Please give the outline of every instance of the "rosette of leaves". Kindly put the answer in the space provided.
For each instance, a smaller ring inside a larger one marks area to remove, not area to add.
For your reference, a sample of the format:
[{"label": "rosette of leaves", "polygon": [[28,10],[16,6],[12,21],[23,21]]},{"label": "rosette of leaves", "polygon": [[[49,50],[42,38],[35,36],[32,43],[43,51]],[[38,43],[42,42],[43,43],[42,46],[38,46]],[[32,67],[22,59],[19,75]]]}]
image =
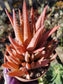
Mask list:
[{"label": "rosette of leaves", "polygon": [[40,68],[42,68],[41,70],[45,71],[42,69],[47,67],[49,67],[47,66],[51,63],[50,62],[54,60],[57,55],[58,54],[53,54],[55,55],[51,57],[51,55],[53,52],[56,46],[57,42],[57,41],[53,39],[50,41],[48,41],[48,39],[51,35],[53,33],[61,26],[57,26],[48,31],[47,32],[44,26],[44,23],[46,11],[48,6],[45,7],[42,13],[39,17],[36,23],[35,20],[33,10],[33,8],[31,8],[31,22],[29,25],[29,21],[27,11],[25,0],[24,0],[23,7],[23,19],[20,11],[19,9],[19,14],[20,24],[19,26],[17,20],[14,8],[13,11],[13,19],[10,15],[6,9],[6,12],[7,14],[13,27],[15,34],[15,40],[11,38],[13,37],[9,36],[10,44],[8,45],[6,45],[5,60],[5,64],[4,62],[3,67],[5,67],[10,71],[7,74],[13,77],[16,76],[23,77],[21,78],[27,79],[31,79],[36,78],[36,76],[32,75],[31,77],[31,71],[33,75],[35,72],[34,71],[38,72],[34,75],[36,75],[39,71],[40,75],[38,76],[37,77],[41,76],[41,75]]}]

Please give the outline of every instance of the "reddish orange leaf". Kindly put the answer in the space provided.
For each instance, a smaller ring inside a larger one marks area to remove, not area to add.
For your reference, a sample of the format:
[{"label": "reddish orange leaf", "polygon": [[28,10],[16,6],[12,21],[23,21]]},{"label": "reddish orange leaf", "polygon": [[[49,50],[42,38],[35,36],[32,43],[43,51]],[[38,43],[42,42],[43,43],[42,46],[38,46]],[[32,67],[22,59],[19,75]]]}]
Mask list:
[{"label": "reddish orange leaf", "polygon": [[26,67],[27,69],[31,69],[31,64],[30,63],[26,63]]},{"label": "reddish orange leaf", "polygon": [[20,69],[22,70],[16,70],[12,72],[8,73],[8,75],[13,76],[22,76],[26,73],[26,69],[24,68]]},{"label": "reddish orange leaf", "polygon": [[36,61],[36,65],[35,68],[43,67],[48,65],[49,61],[50,60],[44,60],[40,61],[40,59],[37,63]]},{"label": "reddish orange leaf", "polygon": [[7,14],[12,25],[14,28],[13,18],[12,18],[7,10],[8,9],[5,9],[6,13]]},{"label": "reddish orange leaf", "polygon": [[22,61],[24,61],[24,56],[23,55],[19,55],[16,51],[16,57]]},{"label": "reddish orange leaf", "polygon": [[27,45],[27,50],[31,51],[34,50],[38,42],[38,40],[43,32],[44,26],[44,24],[35,34],[33,38],[31,40],[28,46]]},{"label": "reddish orange leaf", "polygon": [[33,35],[36,33],[35,22],[34,15],[33,6],[31,9],[31,31]]},{"label": "reddish orange leaf", "polygon": [[39,17],[36,23],[36,32],[43,24],[44,26],[44,23],[46,11],[48,7],[49,6],[46,6],[43,11],[41,15]]},{"label": "reddish orange leaf", "polygon": [[25,60],[26,62],[30,62],[30,55],[27,51],[25,54]]},{"label": "reddish orange leaf", "polygon": [[28,16],[27,11],[25,0],[24,0],[23,5],[23,15],[24,27],[24,43],[26,47],[29,43],[31,39],[31,34],[30,29]]},{"label": "reddish orange leaf", "polygon": [[7,62],[7,65],[13,68],[14,69],[19,69],[19,66],[13,62],[11,63],[12,62]]},{"label": "reddish orange leaf", "polygon": [[22,17],[21,12],[19,9],[19,14],[20,24],[22,36],[23,36],[23,30],[24,26]]},{"label": "reddish orange leaf", "polygon": [[6,64],[2,64],[2,66],[8,69],[13,69],[13,68]]},{"label": "reddish orange leaf", "polygon": [[20,30],[17,20],[14,8],[13,10],[13,18],[14,26],[14,30],[16,38],[19,43],[19,44],[23,44],[23,38],[21,33]]},{"label": "reddish orange leaf", "polygon": [[11,36],[9,36],[9,39],[12,45],[15,47],[16,51],[20,53],[21,54],[25,52],[26,50],[24,46],[22,44],[22,46],[17,43],[13,40]]},{"label": "reddish orange leaf", "polygon": [[21,64],[20,60],[12,56],[10,56],[10,59],[15,63],[19,65],[20,64]]},{"label": "reddish orange leaf", "polygon": [[50,62],[54,60],[57,56],[57,53],[53,54],[55,55],[50,59]]},{"label": "reddish orange leaf", "polygon": [[43,46],[44,46],[47,41],[46,41],[50,35],[51,36],[60,26],[57,26],[51,29],[46,33],[44,34],[40,43],[41,48]]},{"label": "reddish orange leaf", "polygon": [[46,48],[44,47],[40,48],[39,48],[33,51],[33,53],[43,52],[42,51]]},{"label": "reddish orange leaf", "polygon": [[5,53],[5,56],[7,60],[7,61],[12,62],[9,55],[8,57]]}]

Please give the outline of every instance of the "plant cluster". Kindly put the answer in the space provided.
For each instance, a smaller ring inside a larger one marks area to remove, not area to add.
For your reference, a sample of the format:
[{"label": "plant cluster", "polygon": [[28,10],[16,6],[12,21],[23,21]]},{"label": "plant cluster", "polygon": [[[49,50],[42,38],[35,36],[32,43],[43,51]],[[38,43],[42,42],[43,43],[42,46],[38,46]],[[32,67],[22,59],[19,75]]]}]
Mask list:
[{"label": "plant cluster", "polygon": [[[49,6],[46,6],[36,22],[35,21],[33,8],[31,8],[30,19],[31,17],[31,23],[29,23],[29,21],[27,11],[26,4],[24,0],[23,7],[23,19],[22,17],[20,9],[19,12],[20,25],[19,26],[17,20],[14,8],[13,11],[13,19],[10,15],[6,9],[6,12],[13,27],[15,34],[15,40],[10,36],[9,35],[9,40],[11,44],[7,45],[6,46],[5,59],[5,64],[4,62],[3,67],[5,67],[9,70],[7,74],[11,76],[18,76],[23,77],[27,79],[29,79],[34,78],[30,76],[31,71],[39,68],[40,69],[42,67],[48,67],[51,61],[52,61],[56,58],[57,54],[54,54],[54,56],[51,56],[56,46],[57,42],[55,39],[53,39],[49,41],[48,42],[48,38],[61,26],[57,26],[53,28],[48,31],[46,31],[44,24],[46,11],[48,7]],[[29,72],[30,70],[30,74]]]}]

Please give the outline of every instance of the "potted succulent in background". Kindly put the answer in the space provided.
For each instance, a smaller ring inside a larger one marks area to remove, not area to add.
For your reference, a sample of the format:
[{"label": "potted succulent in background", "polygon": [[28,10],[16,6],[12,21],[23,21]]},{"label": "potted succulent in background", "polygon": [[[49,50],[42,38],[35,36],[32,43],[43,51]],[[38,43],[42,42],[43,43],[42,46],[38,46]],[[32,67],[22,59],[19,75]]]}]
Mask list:
[{"label": "potted succulent in background", "polygon": [[13,8],[13,19],[10,15],[6,9],[6,12],[7,14],[13,27],[15,34],[15,40],[11,38],[13,37],[9,36],[9,40],[11,44],[7,45],[6,46],[6,50],[4,59],[5,63],[4,62],[3,67],[7,68],[8,72],[7,73],[9,76],[14,77],[21,81],[25,82],[37,80],[37,79],[45,74],[45,71],[46,73],[48,69],[51,61],[52,61],[56,58],[57,54],[53,54],[55,55],[52,57],[51,56],[56,46],[57,42],[57,41],[53,39],[49,41],[48,42],[48,38],[61,26],[57,26],[53,28],[48,31],[46,31],[46,29],[44,27],[44,23],[46,11],[48,6],[45,7],[42,13],[39,17],[37,21],[35,22],[34,14],[33,12],[33,8],[31,8],[31,16],[30,20],[31,18],[31,23],[29,23],[29,21],[27,11],[26,4],[24,0],[23,7],[23,19],[20,11],[19,9],[19,14],[20,24],[19,26],[16,18],[15,10]]}]

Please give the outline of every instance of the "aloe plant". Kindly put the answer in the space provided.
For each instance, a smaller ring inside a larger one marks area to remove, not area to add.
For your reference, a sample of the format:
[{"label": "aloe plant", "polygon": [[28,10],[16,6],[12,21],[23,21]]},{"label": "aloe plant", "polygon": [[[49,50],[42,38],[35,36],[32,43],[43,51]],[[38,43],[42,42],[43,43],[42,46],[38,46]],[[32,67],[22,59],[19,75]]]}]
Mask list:
[{"label": "aloe plant", "polygon": [[10,35],[9,38],[10,44],[8,45],[6,45],[6,51],[4,57],[5,55],[5,60],[6,60],[4,64],[3,63],[3,67],[5,67],[10,70],[9,71],[7,74],[13,77],[16,76],[18,76],[23,77],[25,74],[26,79],[31,79],[30,76],[29,70],[39,69],[37,68],[39,68],[48,66],[50,62],[54,60],[56,58],[57,54],[53,54],[55,55],[52,57],[51,56],[56,46],[57,42],[57,41],[53,39],[50,41],[48,41],[48,38],[61,26],[57,26],[48,31],[46,31],[44,24],[45,17],[46,11],[48,7],[49,6],[46,6],[41,14],[38,19],[36,23],[35,21],[33,8],[31,8],[31,25],[29,22],[27,10],[25,0],[24,0],[23,5],[23,19],[20,11],[19,9],[19,14],[20,24],[19,26],[17,20],[15,11],[13,8],[13,19],[10,15],[6,9],[5,10],[8,16],[14,30],[15,34],[15,41]]}]

